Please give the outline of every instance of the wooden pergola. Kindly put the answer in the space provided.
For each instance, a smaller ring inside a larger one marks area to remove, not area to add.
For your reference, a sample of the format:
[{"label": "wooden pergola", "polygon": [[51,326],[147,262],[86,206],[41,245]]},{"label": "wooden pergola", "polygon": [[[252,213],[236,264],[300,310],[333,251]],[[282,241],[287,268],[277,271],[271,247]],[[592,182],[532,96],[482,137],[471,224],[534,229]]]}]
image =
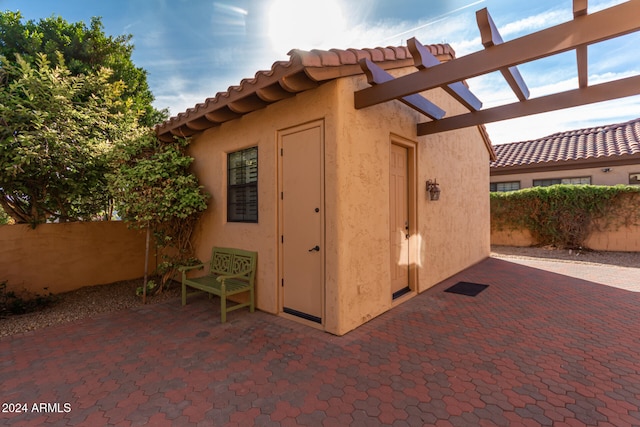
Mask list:
[{"label": "wooden pergola", "polygon": [[[573,0],[573,20],[510,41],[504,42],[487,9],[478,10],[476,17],[483,45],[486,49],[441,64],[430,52],[415,39],[408,40],[408,45],[418,71],[395,79],[370,61],[362,60],[360,65],[366,74],[371,87],[355,92],[355,108],[360,109],[397,99],[426,115],[432,120],[418,124],[418,136],[426,135],[567,108],[621,98],[640,94],[640,75],[595,85],[588,85],[587,47],[592,44],[616,38],[640,30],[640,0],[634,0],[591,14],[587,13],[588,0]],[[530,99],[530,93],[517,67],[522,64],[572,50],[576,52],[578,88],[567,91]],[[462,82],[471,78],[491,73],[499,70],[518,99],[517,102],[481,110],[482,104]],[[463,104],[470,112],[445,118],[446,112],[418,93],[435,88],[442,88]]]}]

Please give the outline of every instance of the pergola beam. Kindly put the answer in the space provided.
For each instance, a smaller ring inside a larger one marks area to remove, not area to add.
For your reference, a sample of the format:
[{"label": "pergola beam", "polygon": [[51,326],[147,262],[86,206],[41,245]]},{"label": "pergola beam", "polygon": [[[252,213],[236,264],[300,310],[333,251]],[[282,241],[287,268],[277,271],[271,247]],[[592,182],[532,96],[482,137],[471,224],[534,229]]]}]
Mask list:
[{"label": "pergola beam", "polygon": [[[399,99],[399,101],[432,119],[437,120],[445,116],[446,112],[419,94],[413,94]],[[393,80],[394,77],[368,59],[365,58],[359,61],[360,66],[367,77],[369,84],[374,85],[381,84]]]},{"label": "pergola beam", "polygon": [[355,92],[354,97],[355,108],[359,109],[464,80],[523,63],[565,52],[580,47],[632,33],[640,29],[640,0],[629,0],[628,2],[591,14],[579,17],[573,20],[469,55],[380,84]]},{"label": "pergola beam", "polygon": [[[407,46],[414,60],[414,65],[420,70],[432,67],[441,64],[440,60],[434,55],[414,37],[407,41]],[[471,111],[476,111],[482,108],[482,102],[461,82],[456,82],[443,87],[443,89],[467,108]]]},{"label": "pergola beam", "polygon": [[468,127],[552,111],[615,99],[636,95],[640,95],[640,76],[635,76],[618,80],[541,97],[491,108],[485,110],[463,114],[440,120],[417,124],[417,134],[421,136]]},{"label": "pergola beam", "polygon": [[[479,30],[480,30],[482,43],[485,48],[490,48],[497,45],[503,44],[504,42],[487,8],[476,11],[476,18]],[[529,90],[517,67],[513,66],[500,68],[501,73],[519,100],[523,101],[529,98],[530,94]]]}]

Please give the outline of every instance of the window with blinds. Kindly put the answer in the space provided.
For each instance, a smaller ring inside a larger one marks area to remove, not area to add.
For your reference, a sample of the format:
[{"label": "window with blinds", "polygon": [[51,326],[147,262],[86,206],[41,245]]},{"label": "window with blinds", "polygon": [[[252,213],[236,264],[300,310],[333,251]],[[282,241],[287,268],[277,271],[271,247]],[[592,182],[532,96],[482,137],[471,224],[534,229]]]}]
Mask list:
[{"label": "window with blinds", "polygon": [[535,187],[539,186],[543,187],[560,184],[565,184],[565,185],[569,184],[574,185],[587,185],[591,184],[591,177],[575,177],[573,178],[546,179],[533,180],[533,186]]},{"label": "window with blinds", "polygon": [[504,182],[490,183],[490,191],[493,192],[500,192],[515,191],[520,189],[520,183],[519,181],[516,181],[512,182]]},{"label": "window with blinds", "polygon": [[227,220],[230,222],[247,222],[258,223],[258,147],[253,147],[228,154],[227,165],[228,165],[227,210]]}]

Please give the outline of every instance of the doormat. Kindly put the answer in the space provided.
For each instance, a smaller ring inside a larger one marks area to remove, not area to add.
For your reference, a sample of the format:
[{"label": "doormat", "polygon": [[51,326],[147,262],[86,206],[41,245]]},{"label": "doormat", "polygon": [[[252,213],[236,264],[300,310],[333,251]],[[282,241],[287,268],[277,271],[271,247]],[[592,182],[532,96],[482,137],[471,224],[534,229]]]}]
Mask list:
[{"label": "doormat", "polygon": [[480,284],[467,282],[459,282],[454,285],[446,289],[444,292],[459,294],[474,297],[487,288],[489,285]]}]

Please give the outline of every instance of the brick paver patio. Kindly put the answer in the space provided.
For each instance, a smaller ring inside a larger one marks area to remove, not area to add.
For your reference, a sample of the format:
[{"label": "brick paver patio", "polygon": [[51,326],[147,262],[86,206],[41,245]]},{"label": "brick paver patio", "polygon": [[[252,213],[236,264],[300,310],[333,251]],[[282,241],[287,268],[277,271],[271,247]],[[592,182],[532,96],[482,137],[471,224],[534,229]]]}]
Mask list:
[{"label": "brick paver patio", "polygon": [[[183,308],[177,300],[16,336],[0,339],[0,373],[2,410],[0,424],[20,426],[109,425],[194,426],[198,425],[277,426],[376,426],[380,425],[409,426],[625,426],[640,425],[640,295],[634,286],[640,281],[640,269],[598,270],[593,277],[615,275],[618,287],[548,271],[543,263],[532,266],[499,259],[488,259],[340,338],[264,313],[249,314],[245,309],[230,314],[228,324],[219,324],[218,304],[203,297]],[[442,291],[460,280],[491,285],[475,298]],[[27,413],[18,413],[9,404],[27,404]]]}]

